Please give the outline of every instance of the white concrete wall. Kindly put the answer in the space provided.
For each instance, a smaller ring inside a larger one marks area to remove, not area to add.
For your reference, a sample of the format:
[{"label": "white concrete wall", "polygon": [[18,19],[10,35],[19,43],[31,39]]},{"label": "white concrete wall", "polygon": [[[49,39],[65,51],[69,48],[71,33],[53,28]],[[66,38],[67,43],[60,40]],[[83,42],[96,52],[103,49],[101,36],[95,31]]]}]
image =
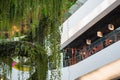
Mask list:
[{"label": "white concrete wall", "polygon": [[12,73],[11,78],[9,77],[10,80],[25,80],[29,78],[30,76],[30,75],[29,71],[22,71],[12,68]]},{"label": "white concrete wall", "polygon": [[120,41],[117,42],[109,46],[93,55],[78,63],[74,65],[68,67],[62,68],[62,79],[60,80],[74,80],[79,77],[85,74],[95,70],[109,63],[118,59],[120,59],[120,48],[119,50],[120,46]]},{"label": "white concrete wall", "polygon": [[[12,67],[12,73],[10,75],[10,66],[6,65],[8,64],[2,63],[3,65],[0,65],[0,75],[3,75],[3,68],[5,69],[7,74],[6,73],[7,76],[6,77],[10,80],[25,80],[29,78],[30,76],[30,75],[29,71],[24,71],[18,70]],[[4,65],[4,67],[2,66]],[[2,79],[1,78],[1,80],[2,80]]]},{"label": "white concrete wall", "polygon": [[120,0],[87,0],[87,2],[82,6],[70,17],[63,23],[63,32],[61,38],[61,49],[63,48],[76,38],[80,35],[85,31],[88,29],[97,22],[111,11],[120,4]]}]

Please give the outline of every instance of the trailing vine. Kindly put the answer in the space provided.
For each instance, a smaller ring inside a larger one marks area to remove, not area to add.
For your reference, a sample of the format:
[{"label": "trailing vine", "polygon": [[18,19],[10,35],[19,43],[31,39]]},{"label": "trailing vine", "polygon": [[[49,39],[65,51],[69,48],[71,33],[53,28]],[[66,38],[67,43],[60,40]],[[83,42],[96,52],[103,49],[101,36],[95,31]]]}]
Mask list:
[{"label": "trailing vine", "polygon": [[[47,76],[48,67],[51,69],[51,76],[51,80],[57,79],[60,80],[60,66],[61,68],[60,61],[61,57],[60,56],[60,26],[63,21],[63,18],[64,14],[67,10],[76,0],[0,0],[0,56],[3,57],[10,57],[10,59],[16,56],[18,56],[18,59],[21,60],[25,57],[29,59],[29,60],[26,64],[23,60],[21,63],[21,65],[27,64],[31,66],[31,67],[35,67],[35,70],[33,74],[30,73],[31,77],[28,79],[33,80],[46,80]],[[55,74],[52,73],[54,68],[58,72]],[[10,60],[9,65],[13,65],[12,64]],[[19,37],[24,36],[26,37],[21,38]],[[49,63],[52,67],[48,66]],[[22,58],[22,59],[19,58],[23,57]]]}]

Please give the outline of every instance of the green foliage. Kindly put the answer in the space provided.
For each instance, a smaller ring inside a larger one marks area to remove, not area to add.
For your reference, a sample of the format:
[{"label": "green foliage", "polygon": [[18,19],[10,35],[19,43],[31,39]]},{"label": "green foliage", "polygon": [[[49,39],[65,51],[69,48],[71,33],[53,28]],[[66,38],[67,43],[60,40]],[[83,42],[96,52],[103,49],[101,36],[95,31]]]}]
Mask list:
[{"label": "green foliage", "polygon": [[[60,57],[60,27],[59,27],[63,21],[63,15],[67,10],[76,0],[32,0],[0,0],[0,41],[2,41],[6,39],[10,39],[15,37],[19,37],[23,35],[26,35],[26,37],[18,41],[14,41],[10,42],[11,41],[1,42],[0,45],[0,54],[2,56],[7,56],[11,57],[16,56],[22,56],[29,57],[31,60],[31,66],[33,66],[32,64],[34,60],[35,72],[33,75],[31,75],[30,79],[35,80],[45,80],[47,75],[48,67],[48,63],[53,63],[54,69],[56,69],[58,74],[57,75],[58,76],[57,79],[60,80]],[[54,75],[53,74],[51,79],[53,79],[53,77],[56,77],[56,75]],[[27,27],[27,28],[29,30],[23,29]]]}]

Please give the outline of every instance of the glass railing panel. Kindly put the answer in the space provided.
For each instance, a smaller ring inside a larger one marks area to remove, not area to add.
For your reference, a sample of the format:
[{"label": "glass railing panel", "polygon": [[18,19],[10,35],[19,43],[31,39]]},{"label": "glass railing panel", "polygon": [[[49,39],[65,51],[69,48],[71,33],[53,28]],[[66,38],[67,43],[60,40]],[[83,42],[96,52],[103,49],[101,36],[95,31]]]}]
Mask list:
[{"label": "glass railing panel", "polygon": [[105,48],[116,42],[120,40],[120,30],[115,30],[105,36],[92,43],[91,45],[87,46],[86,47],[82,49],[70,48],[65,49],[63,53],[64,53],[63,64],[64,68],[65,66],[69,66],[77,63],[78,62],[83,60],[92,55]]}]

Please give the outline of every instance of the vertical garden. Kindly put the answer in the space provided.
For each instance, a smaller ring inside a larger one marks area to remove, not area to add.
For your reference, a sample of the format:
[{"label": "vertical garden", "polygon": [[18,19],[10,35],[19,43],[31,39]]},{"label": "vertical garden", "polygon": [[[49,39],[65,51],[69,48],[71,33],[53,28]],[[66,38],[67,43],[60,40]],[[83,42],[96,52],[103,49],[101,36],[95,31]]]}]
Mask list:
[{"label": "vertical garden", "polygon": [[[46,80],[48,68],[51,69],[55,69],[57,70],[57,79],[60,80],[60,57],[60,36],[62,29],[61,25],[64,19],[63,17],[65,13],[68,9],[75,1],[76,0],[0,0],[0,67],[4,68],[3,69],[0,74],[0,78],[7,80],[7,76],[6,78],[7,73],[12,74],[12,69],[13,65],[20,70],[29,71],[30,77],[28,80]],[[6,69],[4,65],[5,64],[7,64],[9,67],[9,72],[8,70],[6,74]],[[55,75],[54,74],[51,76],[51,80],[54,80]]]}]

